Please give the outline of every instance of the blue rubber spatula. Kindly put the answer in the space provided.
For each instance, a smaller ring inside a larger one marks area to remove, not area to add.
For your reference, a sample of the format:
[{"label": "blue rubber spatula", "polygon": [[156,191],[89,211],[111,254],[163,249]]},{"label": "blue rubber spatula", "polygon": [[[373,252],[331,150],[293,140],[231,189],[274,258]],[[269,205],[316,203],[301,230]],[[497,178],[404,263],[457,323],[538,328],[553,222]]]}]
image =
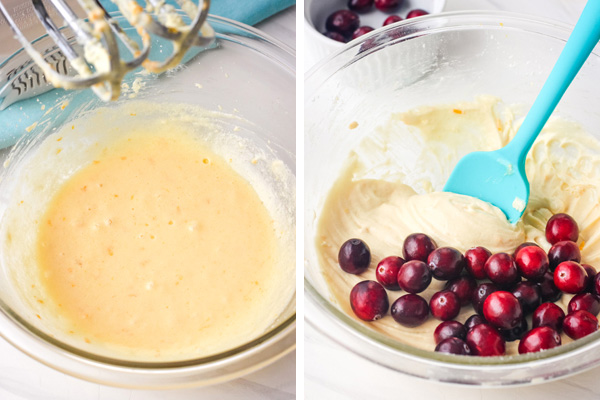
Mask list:
[{"label": "blue rubber spatula", "polygon": [[570,84],[593,49],[600,39],[600,0],[589,0],[559,58],[534,103],[514,138],[504,147],[498,150],[489,152],[473,152],[462,158],[454,169],[445,186],[444,191],[475,197],[490,203],[502,210],[511,223],[516,223],[521,217],[526,207],[529,197],[529,184],[525,170],[526,156],[535,140]]}]

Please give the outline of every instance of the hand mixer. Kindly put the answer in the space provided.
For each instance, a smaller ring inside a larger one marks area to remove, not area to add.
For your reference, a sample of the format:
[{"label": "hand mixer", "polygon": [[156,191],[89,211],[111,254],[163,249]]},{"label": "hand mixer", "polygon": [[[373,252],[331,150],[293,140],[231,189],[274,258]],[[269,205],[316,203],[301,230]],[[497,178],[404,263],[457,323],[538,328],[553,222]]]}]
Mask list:
[{"label": "hand mixer", "polygon": [[[48,0],[54,9],[51,14],[41,0],[30,0],[37,17],[62,54],[70,63],[72,74],[68,73],[67,68],[58,68],[56,62],[50,63],[44,55],[37,51],[18,26],[5,4],[6,0],[0,0],[0,10],[14,33],[16,38],[42,71],[46,79],[56,87],[67,89],[81,89],[90,87],[103,101],[114,100],[119,97],[122,80],[125,74],[141,65],[150,72],[159,73],[176,66],[189,48],[193,45],[208,46],[214,41],[215,33],[206,21],[211,0],[203,0],[197,5],[190,0],[176,0],[175,4],[162,0],[117,0],[112,0],[126,20],[135,29],[139,36],[138,42],[128,35],[108,12],[99,0],[76,0],[87,16],[86,20],[79,17],[65,0]],[[170,41],[173,46],[173,51],[164,61],[150,60],[151,34]],[[61,16],[72,32],[73,39],[55,21],[52,14]],[[182,14],[186,14],[192,22],[188,24],[183,23]]]}]

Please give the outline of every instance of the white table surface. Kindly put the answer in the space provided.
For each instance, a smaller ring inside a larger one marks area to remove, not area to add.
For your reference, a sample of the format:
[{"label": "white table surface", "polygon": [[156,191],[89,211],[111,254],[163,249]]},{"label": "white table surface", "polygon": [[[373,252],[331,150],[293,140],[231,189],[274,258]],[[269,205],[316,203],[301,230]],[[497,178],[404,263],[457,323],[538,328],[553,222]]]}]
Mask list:
[{"label": "white table surface", "polygon": [[[406,376],[370,362],[348,351],[306,323],[304,335],[304,390],[306,399],[391,399],[448,400],[452,399],[469,400],[477,399],[494,400],[516,399],[539,400],[570,399],[585,400],[600,399],[600,367],[563,379],[539,385],[515,388],[487,389],[440,384]],[[445,11],[474,10],[488,10],[492,9],[532,14],[575,24],[585,4],[585,0],[447,0]],[[306,51],[310,51],[310,43],[305,43]]]},{"label": "white table surface", "polygon": [[[95,384],[71,377],[47,367],[25,355],[0,338],[0,400],[85,400],[89,399],[100,400],[145,400],[166,399],[170,400],[213,399],[225,400],[232,399],[294,399],[296,390],[296,353],[292,352],[273,364],[257,372],[235,380],[214,386],[165,391],[145,391],[116,388]],[[256,27],[295,49],[296,45],[296,8],[292,7],[260,23]]]}]

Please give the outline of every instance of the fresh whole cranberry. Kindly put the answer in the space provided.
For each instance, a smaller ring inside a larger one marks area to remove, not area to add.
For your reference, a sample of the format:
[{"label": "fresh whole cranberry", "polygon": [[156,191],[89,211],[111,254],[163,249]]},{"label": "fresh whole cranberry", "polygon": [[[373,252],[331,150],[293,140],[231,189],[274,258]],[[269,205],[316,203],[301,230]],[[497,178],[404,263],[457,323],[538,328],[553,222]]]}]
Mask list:
[{"label": "fresh whole cranberry", "polygon": [[374,30],[375,29],[369,26],[361,26],[355,31],[354,32],[352,36],[352,39],[355,39]]},{"label": "fresh whole cranberry", "polygon": [[513,258],[515,257],[518,252],[522,249],[526,247],[534,246],[539,248],[540,246],[533,242],[524,242],[516,248],[513,254]]},{"label": "fresh whole cranberry", "polygon": [[587,273],[581,265],[573,261],[565,261],[558,265],[554,271],[554,283],[558,289],[565,293],[576,294],[585,290],[587,282]]},{"label": "fresh whole cranberry", "polygon": [[386,290],[377,282],[368,280],[360,282],[353,287],[350,294],[350,303],[352,309],[358,318],[367,321],[372,321],[380,319],[387,313],[389,306],[389,302]]},{"label": "fresh whole cranberry", "polygon": [[574,296],[569,302],[567,309],[569,314],[573,313],[579,310],[583,310],[587,311],[596,317],[600,311],[600,301],[596,295],[589,293],[581,293]]},{"label": "fresh whole cranberry", "polygon": [[597,294],[595,291],[595,278],[597,273],[595,268],[592,266],[588,264],[581,264],[584,269],[585,269],[588,276],[586,288],[586,291],[592,293]]},{"label": "fresh whole cranberry", "polygon": [[366,243],[359,239],[353,238],[355,239],[350,239],[343,244],[340,249],[338,255],[338,261],[340,266],[345,272],[353,274],[359,274],[365,271],[369,266],[371,259],[370,249]]},{"label": "fresh whole cranberry", "polygon": [[533,352],[537,352],[550,349],[561,345],[561,337],[557,331],[547,326],[541,326],[533,329],[525,334],[525,335],[521,340],[518,347],[519,354],[524,354]]},{"label": "fresh whole cranberry", "polygon": [[557,266],[561,263],[565,261],[573,261],[578,263],[581,261],[581,257],[580,250],[576,243],[569,241],[562,241],[554,244],[551,248],[548,253],[550,271],[554,271]]},{"label": "fresh whole cranberry", "polygon": [[596,317],[590,313],[584,310],[579,310],[566,316],[563,322],[563,330],[571,339],[579,339],[592,333],[598,330],[598,321]]},{"label": "fresh whole cranberry", "polygon": [[403,264],[397,275],[397,282],[400,288],[405,291],[411,293],[419,293],[425,290],[430,284],[432,279],[432,275],[430,270],[426,263],[418,260],[412,260]]},{"label": "fresh whole cranberry", "polygon": [[526,279],[534,281],[539,281],[548,270],[549,266],[549,260],[544,250],[538,247],[532,246],[527,246],[518,252],[515,258],[515,262],[520,273]]},{"label": "fresh whole cranberry", "polygon": [[487,277],[494,283],[502,287],[506,287],[519,281],[519,274],[515,262],[509,254],[505,253],[498,253],[491,256],[487,261],[484,267]]},{"label": "fresh whole cranberry", "polygon": [[401,257],[394,256],[390,256],[381,260],[378,264],[376,270],[376,277],[377,281],[383,285],[386,289],[391,290],[400,290],[398,283],[398,273],[401,267],[405,262]]},{"label": "fresh whole cranberry", "polygon": [[594,293],[598,295],[600,295],[600,273],[597,273],[594,279]]},{"label": "fresh whole cranberry", "polygon": [[547,272],[542,279],[538,284],[540,288],[541,293],[543,302],[554,302],[559,300],[563,293],[555,286],[554,281],[553,272]]},{"label": "fresh whole cranberry", "polygon": [[341,34],[337,32],[325,32],[324,35],[325,36],[331,39],[339,42],[346,43],[347,41],[346,37]]},{"label": "fresh whole cranberry", "polygon": [[523,336],[528,330],[527,318],[522,318],[519,324],[515,328],[511,329],[499,329],[499,333],[506,342],[511,342],[516,340],[520,340]]},{"label": "fresh whole cranberry", "polygon": [[520,324],[523,317],[522,307],[516,297],[512,293],[504,291],[497,291],[490,294],[485,301],[483,307],[483,314],[486,320],[493,326],[500,329],[506,329],[506,330],[515,328]]},{"label": "fresh whole cranberry", "polygon": [[453,292],[448,290],[444,290],[434,294],[430,300],[429,306],[432,314],[434,317],[443,321],[447,321],[455,318],[459,314],[461,305],[458,296]]},{"label": "fresh whole cranberry", "polygon": [[408,19],[422,16],[427,15],[429,13],[421,9],[415,9],[410,11],[409,12],[406,18]]},{"label": "fresh whole cranberry", "polygon": [[436,352],[444,353],[448,354],[465,355],[470,355],[471,353],[470,347],[462,340],[456,337],[451,337],[444,340],[437,345],[435,349]]},{"label": "fresh whole cranberry", "polygon": [[529,281],[524,281],[518,283],[512,291],[512,293],[518,300],[521,305],[524,315],[528,315],[537,309],[542,302],[541,291],[539,287],[536,283]]},{"label": "fresh whole cranberry", "polygon": [[451,280],[447,282],[444,288],[445,290],[449,290],[455,293],[459,299],[461,306],[465,306],[471,302],[472,295],[477,286],[476,282],[473,278],[469,276],[464,275],[457,278]]},{"label": "fresh whole cranberry", "polygon": [[391,310],[391,314],[395,321],[405,326],[414,327],[423,323],[427,318],[429,314],[429,308],[426,300],[415,294],[407,294],[397,299],[392,305]]},{"label": "fresh whole cranberry", "polygon": [[479,246],[470,249],[466,251],[464,256],[466,261],[466,268],[469,273],[476,279],[480,280],[486,278],[487,276],[484,268],[485,264],[491,255],[490,251],[483,247]]},{"label": "fresh whole cranberry", "polygon": [[381,26],[386,26],[390,24],[398,22],[403,20],[400,16],[396,15],[390,15],[385,19],[383,25]]},{"label": "fresh whole cranberry", "polygon": [[448,280],[459,277],[466,264],[466,262],[462,254],[457,250],[451,247],[442,247],[432,251],[428,258],[428,264],[434,278],[438,280]]},{"label": "fresh whole cranberry", "polygon": [[349,10],[338,10],[333,13],[327,18],[326,23],[326,27],[327,31],[333,32],[337,32],[347,37],[351,35],[360,25],[360,19],[358,15],[354,12]]},{"label": "fresh whole cranberry", "polygon": [[505,342],[502,338],[497,330],[490,325],[483,323],[484,324],[479,324],[470,329],[467,333],[466,342],[471,350],[472,354],[482,356],[501,356],[505,354]]},{"label": "fresh whole cranberry", "polygon": [[481,315],[477,314],[473,314],[465,321],[464,325],[467,331],[474,327],[475,326],[482,323],[488,323],[485,320]]},{"label": "fresh whole cranberry", "polygon": [[563,213],[553,215],[548,221],[545,230],[545,235],[547,240],[551,245],[561,241],[570,241],[575,242],[578,240],[579,230],[578,225],[572,217]]},{"label": "fresh whole cranberry", "polygon": [[457,321],[452,320],[448,320],[441,323],[437,326],[434,332],[434,340],[437,345],[442,341],[446,339],[451,337],[455,337],[464,340],[466,337],[466,333],[467,331],[464,325]]},{"label": "fresh whole cranberry", "polygon": [[474,309],[478,314],[483,314],[483,305],[488,296],[492,293],[498,290],[494,284],[490,283],[482,283],[474,290],[471,301]]},{"label": "fresh whole cranberry", "polygon": [[403,244],[403,255],[404,259],[408,261],[413,260],[419,260],[427,263],[428,257],[430,254],[437,246],[435,242],[428,236],[424,234],[420,233],[415,233],[408,236],[405,240]]},{"label": "fresh whole cranberry", "polygon": [[382,11],[388,11],[392,10],[396,8],[401,4],[403,0],[375,0],[374,3],[376,8]]},{"label": "fresh whole cranberry", "polygon": [[361,13],[369,11],[372,6],[374,1],[372,0],[348,0],[348,1],[347,5],[349,9],[356,12]]},{"label": "fresh whole cranberry", "polygon": [[532,327],[534,328],[542,326],[547,326],[559,332],[562,330],[562,326],[565,315],[564,311],[560,307],[555,304],[550,302],[547,302],[540,305],[534,312],[532,316]]}]

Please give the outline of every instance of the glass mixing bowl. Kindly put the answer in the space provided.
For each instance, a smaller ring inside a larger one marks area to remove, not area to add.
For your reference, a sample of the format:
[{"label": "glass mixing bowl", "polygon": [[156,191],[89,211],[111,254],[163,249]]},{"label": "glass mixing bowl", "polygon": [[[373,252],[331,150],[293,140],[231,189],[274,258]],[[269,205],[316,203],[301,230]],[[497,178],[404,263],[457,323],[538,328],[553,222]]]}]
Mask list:
[{"label": "glass mixing bowl", "polygon": [[[4,212],[11,182],[22,161],[37,148],[44,138],[64,125],[100,107],[114,107],[124,102],[133,101],[129,97],[147,101],[190,104],[214,112],[220,112],[237,115],[239,119],[224,118],[213,122],[232,132],[234,122],[236,134],[252,141],[256,146],[282,161],[295,175],[295,54],[290,48],[250,27],[220,17],[209,17],[208,21],[217,33],[217,44],[207,51],[191,50],[184,64],[159,76],[136,73],[129,76],[126,82],[129,88],[116,104],[107,104],[100,101],[88,90],[76,92],[53,91],[39,97],[46,106],[45,111],[40,113],[40,104],[16,103],[0,113],[0,121],[4,124],[27,122],[31,130],[12,147],[0,172],[1,176],[2,195],[0,199],[0,215]],[[225,352],[208,357],[168,362],[143,362],[99,356],[53,337],[31,314],[8,278],[6,268],[2,264],[0,290],[0,334],[10,343],[38,361],[70,375],[105,384],[141,388],[165,388],[209,384],[225,381],[256,370],[280,358],[295,348],[295,295],[282,306],[283,312],[267,331],[250,342]],[[154,42],[153,47],[154,56],[169,52],[167,43]],[[7,93],[20,76],[15,73],[0,93]],[[1,119],[20,109],[20,117],[10,121]],[[135,86],[143,88],[137,93],[130,89]],[[120,15],[114,14],[117,21],[124,22]],[[26,132],[18,129],[16,136]],[[130,26],[126,31],[132,33]]]},{"label": "glass mixing bowl", "polygon": [[[462,357],[421,350],[377,333],[343,312],[334,302],[318,265],[315,242],[316,227],[325,197],[352,148],[377,127],[387,121],[390,114],[420,106],[469,100],[483,94],[499,97],[507,104],[522,104],[526,110],[533,102],[569,36],[571,27],[556,22],[509,13],[489,12],[458,12],[426,17],[417,21],[409,21],[364,36],[317,65],[307,74],[305,92],[305,192],[304,207],[305,275],[305,314],[307,322],[339,344],[360,356],[399,372],[436,381],[487,386],[537,383],[582,371],[600,363],[600,331],[563,346],[539,353],[504,357]],[[600,140],[600,52],[597,47],[557,107],[555,114],[578,122],[590,133]],[[353,120],[360,124],[352,132],[347,128]]]}]

